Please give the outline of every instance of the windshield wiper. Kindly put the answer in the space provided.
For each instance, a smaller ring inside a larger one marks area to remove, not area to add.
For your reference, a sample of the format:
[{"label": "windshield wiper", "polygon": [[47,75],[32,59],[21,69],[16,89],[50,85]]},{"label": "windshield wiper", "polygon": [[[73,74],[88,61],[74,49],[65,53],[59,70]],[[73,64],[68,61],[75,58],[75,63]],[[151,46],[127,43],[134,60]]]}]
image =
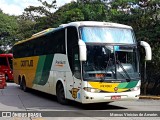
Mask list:
[{"label": "windshield wiper", "polygon": [[125,70],[123,66],[118,59],[117,62],[124,72],[128,78],[128,79],[125,80],[128,82],[132,81],[131,80],[130,76],[129,75],[126,70]]},{"label": "windshield wiper", "polygon": [[[111,58],[109,58],[107,65],[105,69],[106,73],[109,71],[111,71],[111,73],[113,76],[113,78],[116,78],[116,74],[113,69],[113,68],[111,68],[112,66],[113,67],[113,59]],[[110,68],[109,70],[109,66]]]}]

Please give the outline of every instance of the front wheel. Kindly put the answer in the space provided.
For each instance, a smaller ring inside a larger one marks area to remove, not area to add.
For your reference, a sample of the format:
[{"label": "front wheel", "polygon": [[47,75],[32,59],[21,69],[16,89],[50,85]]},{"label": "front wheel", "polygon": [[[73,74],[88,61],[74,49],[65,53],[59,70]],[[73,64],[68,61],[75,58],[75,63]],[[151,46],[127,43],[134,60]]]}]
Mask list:
[{"label": "front wheel", "polygon": [[65,97],[64,89],[62,83],[59,83],[57,86],[56,91],[57,99],[59,103],[64,105],[67,104],[67,101]]}]

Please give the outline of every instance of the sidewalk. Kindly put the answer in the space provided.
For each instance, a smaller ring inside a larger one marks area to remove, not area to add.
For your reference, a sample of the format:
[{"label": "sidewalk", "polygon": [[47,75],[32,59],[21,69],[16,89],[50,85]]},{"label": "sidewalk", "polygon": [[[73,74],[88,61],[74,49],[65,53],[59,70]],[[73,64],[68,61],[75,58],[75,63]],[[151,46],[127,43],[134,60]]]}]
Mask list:
[{"label": "sidewalk", "polygon": [[156,96],[148,95],[141,95],[140,94],[139,99],[149,99],[160,100],[160,96]]}]

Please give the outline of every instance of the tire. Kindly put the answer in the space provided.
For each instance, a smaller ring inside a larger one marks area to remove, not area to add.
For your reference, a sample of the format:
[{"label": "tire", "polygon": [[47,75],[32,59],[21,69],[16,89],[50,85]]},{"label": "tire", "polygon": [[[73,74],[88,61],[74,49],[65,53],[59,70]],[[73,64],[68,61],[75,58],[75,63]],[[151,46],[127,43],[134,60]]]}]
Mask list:
[{"label": "tire", "polygon": [[20,85],[20,89],[23,90],[23,85],[21,79],[19,85]]},{"label": "tire", "polygon": [[23,78],[22,83],[22,89],[24,92],[28,92],[26,91],[28,90],[26,84],[26,82]]},{"label": "tire", "polygon": [[62,83],[59,83],[56,88],[56,91],[57,99],[60,104],[66,105],[67,103],[67,101],[65,97],[64,89]]},{"label": "tire", "polygon": [[9,80],[9,79],[8,75],[5,75],[5,79],[7,83]]}]

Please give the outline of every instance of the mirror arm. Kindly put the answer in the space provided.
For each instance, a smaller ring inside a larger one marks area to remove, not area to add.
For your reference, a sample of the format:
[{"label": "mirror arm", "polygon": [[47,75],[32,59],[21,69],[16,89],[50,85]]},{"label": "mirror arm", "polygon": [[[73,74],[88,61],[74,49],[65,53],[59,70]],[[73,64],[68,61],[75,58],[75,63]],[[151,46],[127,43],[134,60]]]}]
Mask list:
[{"label": "mirror arm", "polygon": [[144,41],[140,41],[140,45],[144,47],[146,53],[145,60],[151,60],[152,58],[152,53],[150,45],[146,42]]}]

